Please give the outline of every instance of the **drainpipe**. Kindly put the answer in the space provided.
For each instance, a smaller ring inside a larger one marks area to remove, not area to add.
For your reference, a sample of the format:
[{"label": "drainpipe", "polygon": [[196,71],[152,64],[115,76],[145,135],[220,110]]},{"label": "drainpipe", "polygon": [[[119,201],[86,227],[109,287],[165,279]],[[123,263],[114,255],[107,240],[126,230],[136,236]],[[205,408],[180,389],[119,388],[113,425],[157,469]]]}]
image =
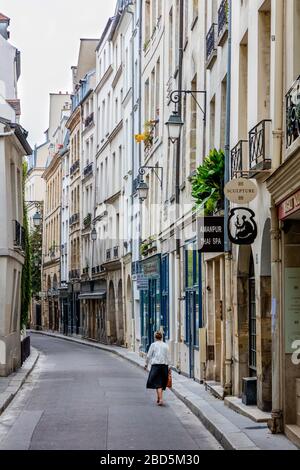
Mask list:
[{"label": "drainpipe", "polygon": [[[281,291],[280,275],[281,273],[281,259],[280,250],[281,236],[276,206],[272,199],[271,216],[271,281],[272,303],[272,415],[268,425],[272,433],[279,433],[283,432],[283,406],[282,383],[282,370],[283,351],[281,337],[282,328]],[[274,79],[274,103],[273,146],[272,165],[274,170],[280,166],[282,158],[282,146],[283,132],[282,128],[283,118],[283,58],[284,26],[284,2],[281,0],[276,0],[275,9],[275,31],[274,60],[275,64]]]},{"label": "drainpipe", "polygon": [[[181,337],[181,287],[181,267],[180,244],[179,232],[176,227],[175,235],[176,237],[176,261],[175,259],[176,266],[175,273],[177,273],[177,281],[178,285],[177,298],[177,310],[178,314],[177,323],[178,327],[177,332],[178,345],[177,352],[176,365],[177,369],[181,369],[180,349]],[[179,13],[180,20],[179,29],[179,53],[178,76],[178,89],[182,91],[182,79],[183,57],[183,28],[184,4],[183,0],[180,0]],[[181,146],[181,138],[179,138],[177,142],[176,155],[175,178],[176,189],[175,190],[176,218],[176,225],[180,216],[179,212],[180,198],[180,168]],[[182,118],[182,101],[180,96],[177,110],[180,117]]]},{"label": "drainpipe", "polygon": [[[232,248],[228,235],[227,227],[225,227],[225,311],[225,375],[224,394],[228,396],[232,394],[232,330],[233,326],[232,315],[231,285],[232,279],[232,256],[231,252]],[[226,125],[225,148],[225,167],[224,184],[226,185],[230,179],[230,136],[231,102],[231,73],[232,39],[232,0],[228,0],[228,49],[227,72],[227,85],[226,108]],[[230,207],[229,200],[225,197],[224,212],[224,220],[226,225],[228,220]]]}]

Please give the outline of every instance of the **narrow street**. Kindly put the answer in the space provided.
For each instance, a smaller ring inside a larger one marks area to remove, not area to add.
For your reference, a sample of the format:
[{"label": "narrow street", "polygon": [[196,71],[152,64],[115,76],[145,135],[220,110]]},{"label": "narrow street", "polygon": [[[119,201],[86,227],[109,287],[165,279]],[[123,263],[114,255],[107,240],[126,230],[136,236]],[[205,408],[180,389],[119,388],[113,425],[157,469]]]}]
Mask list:
[{"label": "narrow street", "polygon": [[166,394],[164,407],[160,408],[156,406],[154,392],[145,389],[146,375],[142,370],[113,354],[41,335],[33,335],[32,345],[39,350],[41,354],[37,365],[20,392],[0,418],[0,450],[115,450],[205,450],[220,449],[220,445],[193,414],[168,390]]}]

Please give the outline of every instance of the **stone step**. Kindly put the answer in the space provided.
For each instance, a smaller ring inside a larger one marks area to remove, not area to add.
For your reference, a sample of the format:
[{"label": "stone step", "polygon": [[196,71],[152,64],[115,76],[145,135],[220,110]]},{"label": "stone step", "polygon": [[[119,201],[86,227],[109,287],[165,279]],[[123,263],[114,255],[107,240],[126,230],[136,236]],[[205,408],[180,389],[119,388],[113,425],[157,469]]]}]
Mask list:
[{"label": "stone step", "polygon": [[300,448],[300,426],[296,425],[286,425],[285,428],[285,433],[288,438],[297,446]]}]

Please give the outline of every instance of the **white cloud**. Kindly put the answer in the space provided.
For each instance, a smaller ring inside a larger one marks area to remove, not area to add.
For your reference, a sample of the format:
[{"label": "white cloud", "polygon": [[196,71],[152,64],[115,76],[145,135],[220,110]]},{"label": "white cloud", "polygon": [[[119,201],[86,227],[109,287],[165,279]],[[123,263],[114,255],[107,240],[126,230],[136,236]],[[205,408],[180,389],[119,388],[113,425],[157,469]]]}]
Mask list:
[{"label": "white cloud", "polygon": [[22,124],[29,132],[29,141],[33,144],[43,142],[43,133],[46,129],[48,124],[49,92],[67,91],[71,92],[71,66],[76,64],[80,38],[99,38],[109,17],[114,14],[115,1],[99,0],[0,0],[0,12],[11,18],[10,30],[11,34],[10,40],[21,52],[21,59],[22,73],[19,82],[19,96],[21,100],[22,114]]}]

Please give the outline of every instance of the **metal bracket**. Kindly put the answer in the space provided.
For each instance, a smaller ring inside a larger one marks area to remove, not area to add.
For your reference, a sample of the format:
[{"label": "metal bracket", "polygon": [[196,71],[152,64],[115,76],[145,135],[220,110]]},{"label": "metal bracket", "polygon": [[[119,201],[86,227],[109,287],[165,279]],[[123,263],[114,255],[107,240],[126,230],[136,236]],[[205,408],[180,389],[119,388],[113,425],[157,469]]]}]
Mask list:
[{"label": "metal bracket", "polygon": [[[206,119],[206,102],[207,92],[203,90],[174,90],[170,95],[170,102],[174,103],[176,106],[176,112],[177,110],[177,106],[180,101],[181,101],[182,95],[191,95],[192,97],[203,114],[203,119],[205,123]],[[204,110],[198,101],[195,95],[197,95],[198,94],[203,94],[204,96]]]},{"label": "metal bracket", "polygon": [[[154,170],[154,172],[156,176],[160,182],[160,185],[162,189],[163,179],[163,167],[157,166],[143,166],[139,168],[139,175],[144,176],[146,173],[145,169],[150,169]],[[161,170],[161,179],[159,176],[156,170]]]}]

